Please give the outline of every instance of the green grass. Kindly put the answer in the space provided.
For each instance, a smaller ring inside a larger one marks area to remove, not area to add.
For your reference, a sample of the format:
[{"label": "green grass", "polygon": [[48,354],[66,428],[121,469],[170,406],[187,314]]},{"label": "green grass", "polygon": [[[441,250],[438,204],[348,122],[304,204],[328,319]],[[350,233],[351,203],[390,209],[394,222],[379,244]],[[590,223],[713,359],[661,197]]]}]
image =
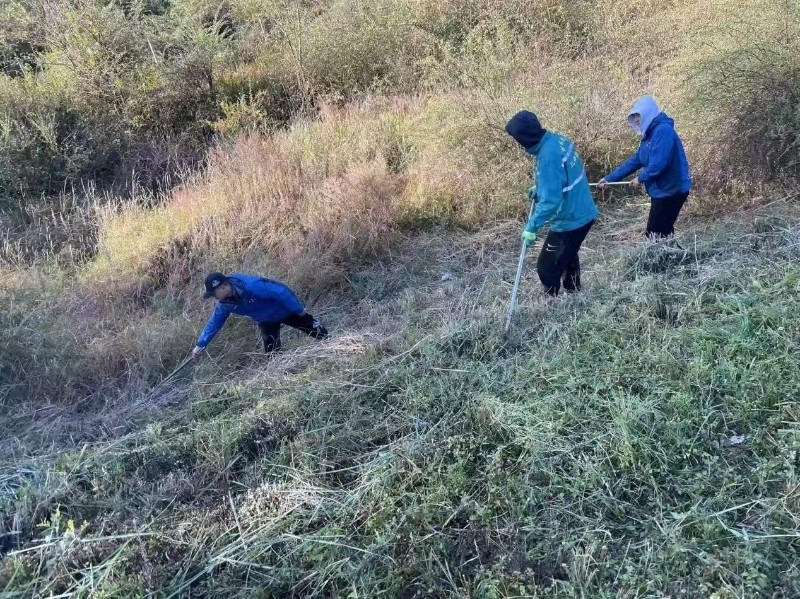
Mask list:
[{"label": "green grass", "polygon": [[[797,207],[797,3],[777,1],[679,0],[639,6],[627,1],[483,0],[360,3],[232,0],[221,5],[193,0],[101,4],[77,0],[61,13],[23,0],[11,1],[0,24],[0,596],[7,597],[686,597],[798,597],[798,448],[800,231]],[[594,181],[630,153],[636,142],[623,118],[633,99],[653,92],[676,121],[691,160],[695,189],[682,221],[680,244],[643,244],[641,198],[604,193],[601,221],[586,242],[586,293],[549,302],[540,296],[531,259],[512,333],[500,332],[514,271],[529,161],[501,127],[521,107],[537,111],[546,127],[573,138]],[[199,298],[200,281],[208,270],[259,272],[291,283],[334,333],[321,345],[289,335],[286,354],[268,360],[261,354],[251,322],[229,322],[202,363],[159,386],[192,345],[210,306]]]},{"label": "green grass", "polygon": [[800,388],[800,221],[793,206],[738,220],[696,225],[679,239],[685,250],[671,244],[643,245],[614,233],[636,223],[613,211],[586,242],[585,294],[549,302],[539,296],[532,264],[527,272],[514,328],[506,337],[500,327],[515,265],[515,226],[505,223],[468,237],[438,230],[412,237],[351,277],[351,289],[323,297],[315,308],[331,326],[333,337],[320,344],[291,337],[288,352],[274,360],[232,354],[257,348],[252,330],[223,342],[185,379],[142,400],[142,391],[109,399],[103,414],[65,410],[56,422],[43,412],[23,415],[10,406],[17,434],[4,441],[0,501],[5,531],[0,586],[8,597],[48,596],[349,597],[791,597],[800,593],[797,452],[800,445],[797,399]]}]

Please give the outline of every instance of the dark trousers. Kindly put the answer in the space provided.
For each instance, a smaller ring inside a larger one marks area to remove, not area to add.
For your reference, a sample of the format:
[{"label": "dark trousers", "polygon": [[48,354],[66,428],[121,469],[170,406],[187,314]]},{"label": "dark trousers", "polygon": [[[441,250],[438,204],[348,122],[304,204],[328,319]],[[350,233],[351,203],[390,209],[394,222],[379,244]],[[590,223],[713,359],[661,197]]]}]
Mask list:
[{"label": "dark trousers", "polygon": [[681,210],[689,195],[688,192],[684,194],[680,194],[664,198],[651,199],[651,206],[647,223],[647,236],[657,239],[661,239],[674,236],[674,225]]},{"label": "dark trousers", "polygon": [[264,346],[264,352],[269,353],[281,349],[280,328],[282,324],[289,326],[301,331],[314,338],[319,339],[327,337],[328,333],[327,329],[309,313],[303,311],[303,313],[291,316],[280,322],[262,322],[258,323]]},{"label": "dark trousers", "polygon": [[557,296],[563,281],[563,288],[569,292],[575,292],[580,290],[580,263],[578,255],[580,247],[594,222],[594,220],[577,229],[563,232],[550,231],[543,245],[537,261],[537,272],[547,294]]}]

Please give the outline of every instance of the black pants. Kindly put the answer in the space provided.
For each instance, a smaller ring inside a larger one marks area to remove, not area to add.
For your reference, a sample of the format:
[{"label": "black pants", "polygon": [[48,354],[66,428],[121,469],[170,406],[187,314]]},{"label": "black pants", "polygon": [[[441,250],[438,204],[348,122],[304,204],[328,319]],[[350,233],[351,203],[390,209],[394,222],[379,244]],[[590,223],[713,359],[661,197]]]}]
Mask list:
[{"label": "black pants", "polygon": [[581,245],[594,222],[594,220],[577,229],[563,232],[550,231],[542,247],[537,263],[537,272],[547,294],[557,296],[562,283],[562,276],[564,289],[569,292],[575,292],[580,290],[580,263],[578,255]]},{"label": "black pants", "polygon": [[674,236],[674,225],[681,210],[689,195],[688,192],[684,194],[680,194],[664,198],[651,199],[651,206],[647,223],[647,236],[657,239],[661,239]]},{"label": "black pants", "polygon": [[328,333],[327,329],[309,313],[305,312],[301,314],[293,315],[280,322],[262,322],[258,323],[264,346],[264,352],[269,353],[281,349],[280,328],[282,324],[290,326],[305,333],[313,338],[320,339],[327,337]]}]

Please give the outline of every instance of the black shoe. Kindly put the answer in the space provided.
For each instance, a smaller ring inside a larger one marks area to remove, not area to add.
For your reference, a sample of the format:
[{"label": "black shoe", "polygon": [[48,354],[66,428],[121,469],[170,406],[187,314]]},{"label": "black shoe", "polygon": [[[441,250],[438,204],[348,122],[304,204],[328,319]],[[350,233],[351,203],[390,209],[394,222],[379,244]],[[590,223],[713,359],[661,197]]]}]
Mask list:
[{"label": "black shoe", "polygon": [[313,338],[322,339],[328,336],[328,332],[326,328],[318,321],[315,318],[312,323],[312,331],[310,334]]}]

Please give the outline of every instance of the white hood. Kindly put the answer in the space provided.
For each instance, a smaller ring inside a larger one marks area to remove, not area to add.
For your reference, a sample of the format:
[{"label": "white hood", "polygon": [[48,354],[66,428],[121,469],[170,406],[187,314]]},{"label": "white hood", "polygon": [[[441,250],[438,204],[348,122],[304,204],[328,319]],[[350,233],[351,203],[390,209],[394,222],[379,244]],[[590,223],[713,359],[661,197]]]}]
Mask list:
[{"label": "white hood", "polygon": [[[628,123],[639,136],[643,138],[648,128],[654,119],[659,115],[661,111],[655,99],[651,96],[644,96],[636,101],[628,113]],[[641,123],[638,127],[632,119],[635,114],[641,115]]]}]

